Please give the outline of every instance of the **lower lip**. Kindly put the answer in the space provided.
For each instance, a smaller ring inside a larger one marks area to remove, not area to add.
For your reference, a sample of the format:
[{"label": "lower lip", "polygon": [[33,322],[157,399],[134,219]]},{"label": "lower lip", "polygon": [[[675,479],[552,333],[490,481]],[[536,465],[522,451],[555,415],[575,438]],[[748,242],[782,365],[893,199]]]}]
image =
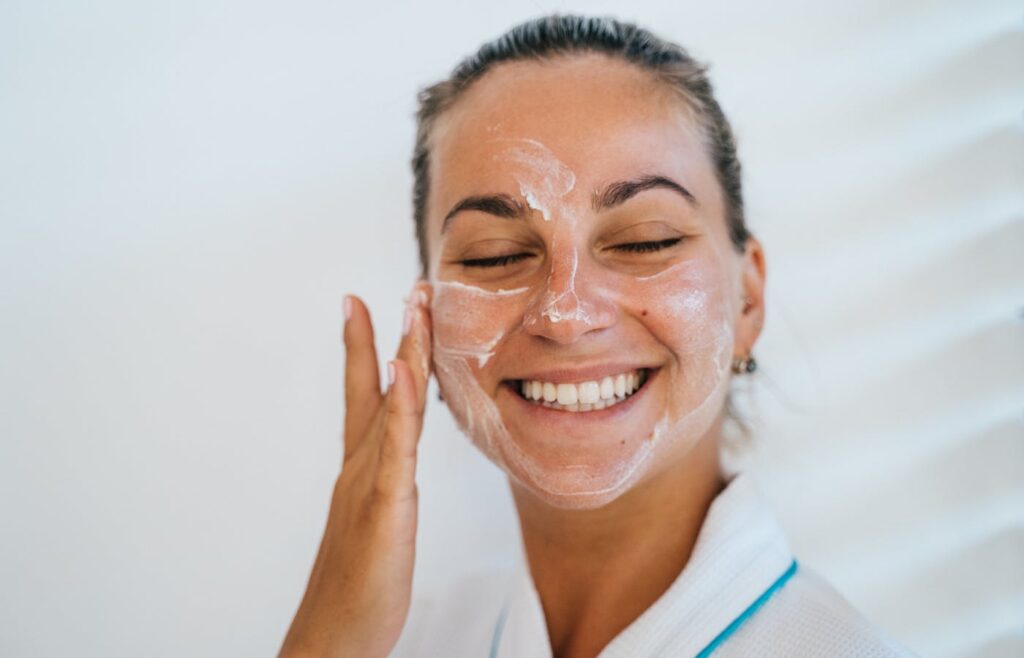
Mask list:
[{"label": "lower lip", "polygon": [[649,370],[646,380],[641,388],[624,400],[612,406],[601,410],[581,411],[573,412],[551,408],[527,400],[513,390],[511,385],[506,384],[502,387],[524,408],[525,413],[532,414],[535,418],[548,422],[562,422],[613,421],[629,413],[638,400],[646,396],[647,391],[660,372],[660,368]]}]

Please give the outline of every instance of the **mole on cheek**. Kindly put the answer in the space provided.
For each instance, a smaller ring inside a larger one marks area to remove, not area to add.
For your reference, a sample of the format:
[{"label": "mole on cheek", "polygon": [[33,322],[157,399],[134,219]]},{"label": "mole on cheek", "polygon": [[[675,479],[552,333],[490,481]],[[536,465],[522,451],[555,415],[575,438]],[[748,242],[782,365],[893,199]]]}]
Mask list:
[{"label": "mole on cheek", "polygon": [[646,309],[643,309],[642,312],[642,316],[647,316],[648,312]]}]

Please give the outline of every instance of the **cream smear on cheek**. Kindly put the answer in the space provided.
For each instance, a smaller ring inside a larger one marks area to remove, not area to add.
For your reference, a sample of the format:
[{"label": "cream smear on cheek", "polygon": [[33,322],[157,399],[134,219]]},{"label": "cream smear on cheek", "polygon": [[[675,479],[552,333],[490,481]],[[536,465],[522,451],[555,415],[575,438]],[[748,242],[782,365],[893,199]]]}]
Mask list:
[{"label": "cream smear on cheek", "polygon": [[488,364],[503,340],[514,327],[504,320],[510,305],[516,306],[530,292],[529,288],[491,291],[454,281],[434,281],[433,286],[432,304],[434,370],[443,396],[459,427],[489,459],[509,473],[503,449],[512,442],[493,397],[479,385],[478,375]]},{"label": "cream smear on cheek", "polygon": [[728,393],[734,340],[732,321],[734,315],[737,295],[726,282],[723,270],[725,254],[718,253],[711,262],[683,261],[653,276],[637,279],[637,298],[651,301],[658,310],[651,327],[679,358],[669,369],[667,410],[652,432],[651,443],[666,452],[690,449],[714,423]]},{"label": "cream smear on cheek", "polygon": [[[441,391],[461,430],[493,462],[526,487],[556,506],[581,508],[600,506],[620,495],[649,471],[661,455],[683,453],[704,434],[715,418],[727,393],[732,350],[731,309],[721,303],[732,298],[718,289],[721,271],[712,264],[684,261],[653,276],[640,278],[588,266],[579,288],[581,254],[574,242],[577,212],[564,200],[575,184],[575,174],[538,141],[505,139],[513,144],[499,156],[512,160],[522,195],[553,227],[549,256],[550,268],[544,283],[510,290],[489,290],[453,280],[436,281],[437,262],[431,268],[434,365]],[[615,316],[641,318],[652,335],[676,357],[664,366],[655,393],[660,391],[663,414],[650,431],[624,441],[612,451],[592,449],[586,442],[567,443],[563,436],[514,437],[495,401],[496,391],[485,391],[478,382],[497,380],[485,376],[494,356],[512,336],[545,323],[550,331],[571,320],[576,332],[615,322]]]}]

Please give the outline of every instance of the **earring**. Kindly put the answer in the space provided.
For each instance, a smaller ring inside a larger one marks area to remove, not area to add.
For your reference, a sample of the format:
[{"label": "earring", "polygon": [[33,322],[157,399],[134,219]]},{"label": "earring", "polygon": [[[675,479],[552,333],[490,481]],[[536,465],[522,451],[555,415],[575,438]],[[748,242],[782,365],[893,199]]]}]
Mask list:
[{"label": "earring", "polygon": [[732,362],[732,372],[736,374],[745,374],[754,372],[757,367],[756,361],[752,354],[748,354],[747,356],[741,357],[735,357]]}]

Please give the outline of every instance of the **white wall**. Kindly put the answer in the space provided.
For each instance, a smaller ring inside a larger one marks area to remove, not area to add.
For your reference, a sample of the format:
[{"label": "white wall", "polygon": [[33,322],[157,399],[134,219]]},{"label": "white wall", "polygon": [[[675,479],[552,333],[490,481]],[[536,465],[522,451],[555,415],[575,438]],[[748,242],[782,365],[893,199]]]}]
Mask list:
[{"label": "white wall", "polygon": [[[7,0],[0,5],[0,463],[0,654],[7,656],[256,656],[276,652],[306,582],[338,465],[341,391],[340,300],[345,291],[362,294],[375,312],[384,356],[397,341],[402,299],[415,272],[408,172],[415,90],[445,74],[458,58],[519,20],[552,10],[583,10],[637,20],[705,57],[739,137],[752,226],[768,247],[769,316],[759,356],[757,449],[749,458],[805,562],[816,566],[873,620],[922,654],[940,656],[1020,655],[1024,648],[1024,298],[1024,12],[1015,1],[635,2],[371,3],[354,10],[341,3],[168,2]],[[419,586],[430,586],[467,568],[506,559],[517,529],[502,478],[460,435],[435,401],[422,444]]]}]

